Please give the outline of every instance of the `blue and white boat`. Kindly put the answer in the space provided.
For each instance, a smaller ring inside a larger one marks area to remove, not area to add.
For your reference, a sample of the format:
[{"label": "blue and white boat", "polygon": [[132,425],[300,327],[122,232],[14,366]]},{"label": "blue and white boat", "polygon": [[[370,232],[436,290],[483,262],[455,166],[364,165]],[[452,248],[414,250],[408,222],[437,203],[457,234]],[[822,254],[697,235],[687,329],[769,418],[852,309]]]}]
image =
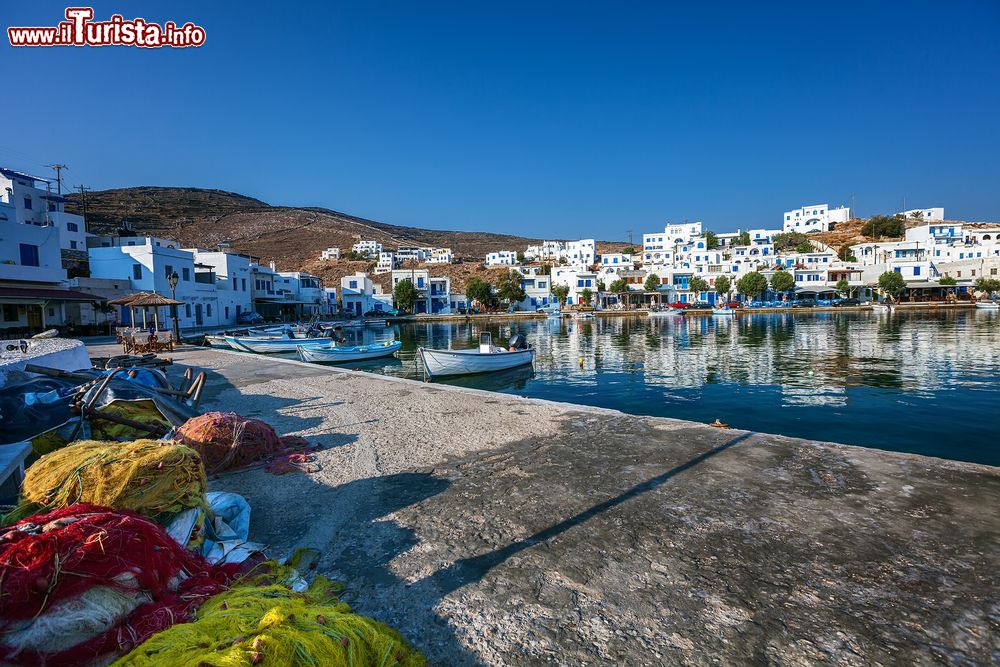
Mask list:
[{"label": "blue and white boat", "polygon": [[402,346],[401,341],[393,340],[368,345],[352,346],[336,346],[331,344],[321,345],[297,345],[296,350],[300,359],[309,362],[346,362],[366,360],[394,355]]},{"label": "blue and white boat", "polygon": [[533,364],[534,349],[526,346],[521,347],[524,338],[517,333],[511,340],[511,350],[493,346],[490,332],[482,332],[480,336],[479,348],[454,350],[438,350],[420,347],[417,351],[427,378],[432,379],[436,377],[492,372]]},{"label": "blue and white boat", "polygon": [[225,336],[226,343],[235,350],[246,352],[252,352],[261,354],[285,352],[295,352],[298,346],[314,344],[326,344],[330,342],[329,337],[313,338],[282,338]]}]

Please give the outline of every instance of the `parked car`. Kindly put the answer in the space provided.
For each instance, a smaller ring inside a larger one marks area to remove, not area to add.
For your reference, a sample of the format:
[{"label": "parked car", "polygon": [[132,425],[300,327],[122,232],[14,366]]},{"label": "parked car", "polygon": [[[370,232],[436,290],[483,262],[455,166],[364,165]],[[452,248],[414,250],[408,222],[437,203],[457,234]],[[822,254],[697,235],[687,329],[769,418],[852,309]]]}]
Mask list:
[{"label": "parked car", "polygon": [[743,302],[737,301],[730,301],[726,303],[725,302],[725,306],[731,309],[741,308],[744,306]]},{"label": "parked car", "polygon": [[675,302],[669,304],[669,308],[679,309],[683,309],[691,307],[691,303],[681,302]]},{"label": "parked car", "polygon": [[253,311],[246,311],[240,313],[237,317],[237,323],[242,324],[255,325],[265,323],[265,318],[259,314]]},{"label": "parked car", "polygon": [[791,302],[791,307],[795,308],[816,307],[818,304],[816,299],[812,298],[806,298],[804,299],[799,299]]},{"label": "parked car", "polygon": [[712,309],[713,305],[706,301],[695,301],[690,306],[691,308],[700,309]]},{"label": "parked car", "polygon": [[857,306],[861,304],[861,300],[857,298],[848,298],[846,299],[842,299],[838,301],[833,305],[837,306]]}]

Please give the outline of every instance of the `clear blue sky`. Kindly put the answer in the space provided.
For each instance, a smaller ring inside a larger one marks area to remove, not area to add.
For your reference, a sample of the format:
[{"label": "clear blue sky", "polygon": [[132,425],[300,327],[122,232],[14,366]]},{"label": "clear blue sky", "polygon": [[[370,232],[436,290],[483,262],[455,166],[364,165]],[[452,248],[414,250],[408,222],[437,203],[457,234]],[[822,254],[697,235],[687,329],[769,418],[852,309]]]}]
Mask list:
[{"label": "clear blue sky", "polygon": [[[116,12],[153,21],[193,21],[207,29],[207,43],[199,49],[73,48],[12,50],[4,36],[0,54],[6,75],[6,130],[0,138],[0,163],[35,171],[54,161],[69,164],[68,182],[98,188],[151,184],[211,187],[244,193],[275,204],[324,206],[391,223],[438,228],[501,231],[537,236],[619,239],[662,228],[664,221],[701,220],[718,231],[779,224],[781,211],[811,203],[848,204],[854,192],[859,214],[894,212],[902,206],[944,205],[950,218],[1000,221],[1000,2],[990,0],[947,2],[713,3],[533,2],[364,2],[347,3],[95,2],[97,19]],[[66,4],[39,2],[4,4],[3,24],[56,25]]]}]

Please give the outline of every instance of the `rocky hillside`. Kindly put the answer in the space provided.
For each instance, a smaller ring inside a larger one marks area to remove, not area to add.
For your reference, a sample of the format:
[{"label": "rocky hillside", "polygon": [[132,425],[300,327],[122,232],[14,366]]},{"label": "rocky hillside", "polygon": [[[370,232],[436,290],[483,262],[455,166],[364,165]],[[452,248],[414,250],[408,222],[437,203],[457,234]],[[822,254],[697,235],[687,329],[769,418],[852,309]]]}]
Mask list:
[{"label": "rocky hillside", "polygon": [[[275,261],[280,270],[315,270],[320,251],[328,247],[347,249],[361,238],[376,240],[391,248],[403,245],[451,247],[457,258],[480,263],[488,252],[504,249],[522,250],[539,239],[484,232],[446,231],[397,226],[374,221],[323,208],[277,207],[243,195],[217,190],[164,187],[136,187],[88,192],[87,209],[90,229],[95,233],[113,233],[126,219],[134,232],[176,239],[186,245],[213,248],[219,243],[228,242],[234,250],[252,255],[264,262]],[[599,252],[621,249],[626,244],[601,242]],[[78,213],[81,209],[78,195],[70,195]]]}]

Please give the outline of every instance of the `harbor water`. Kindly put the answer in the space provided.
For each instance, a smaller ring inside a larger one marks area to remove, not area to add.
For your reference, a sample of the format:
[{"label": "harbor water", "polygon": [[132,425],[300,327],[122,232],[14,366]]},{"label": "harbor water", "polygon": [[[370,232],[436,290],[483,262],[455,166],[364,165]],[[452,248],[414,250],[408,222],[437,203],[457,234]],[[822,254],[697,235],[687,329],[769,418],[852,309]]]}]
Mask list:
[{"label": "harbor water", "polygon": [[350,343],[398,337],[404,345],[397,358],[346,365],[352,369],[420,379],[422,375],[415,356],[417,347],[466,348],[477,346],[480,332],[489,331],[501,343],[513,332],[522,332],[537,352],[534,366],[487,375],[459,377],[446,382],[506,393],[617,409],[627,413],[712,422],[718,419],[736,428],[887,449],[1000,466],[1000,440],[997,436],[1000,384],[1000,318],[995,311],[902,311],[884,315],[870,312],[749,314],[737,317],[619,316],[591,319],[510,319],[406,323],[387,328],[367,328],[349,333]]}]

